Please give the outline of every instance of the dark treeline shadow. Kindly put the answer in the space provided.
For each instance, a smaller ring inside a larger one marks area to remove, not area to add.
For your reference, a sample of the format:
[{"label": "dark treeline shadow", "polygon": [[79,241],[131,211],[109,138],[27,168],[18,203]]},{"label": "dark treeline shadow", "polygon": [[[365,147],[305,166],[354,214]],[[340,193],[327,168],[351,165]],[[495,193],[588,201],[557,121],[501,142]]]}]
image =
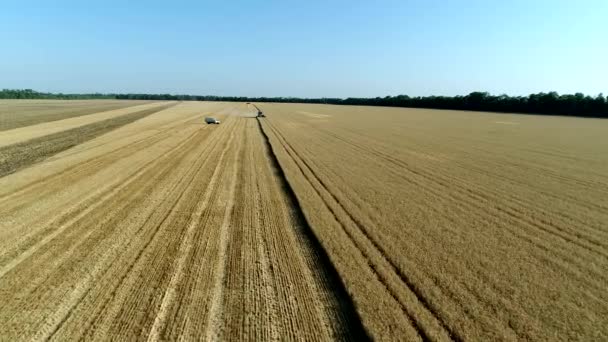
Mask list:
[{"label": "dark treeline shadow", "polygon": [[403,95],[369,98],[308,98],[286,97],[250,97],[195,95],[147,94],[77,94],[43,93],[29,89],[19,90],[5,89],[0,92],[0,99],[122,99],[155,100],[204,101],[264,102],[299,103],[312,103],[342,105],[358,105],[442,109],[499,112],[556,115],[587,117],[608,118],[608,98],[601,94],[594,97],[580,93],[560,95],[556,92],[541,93],[524,96],[492,95],[486,92],[474,92],[464,96],[436,96],[412,97]]}]

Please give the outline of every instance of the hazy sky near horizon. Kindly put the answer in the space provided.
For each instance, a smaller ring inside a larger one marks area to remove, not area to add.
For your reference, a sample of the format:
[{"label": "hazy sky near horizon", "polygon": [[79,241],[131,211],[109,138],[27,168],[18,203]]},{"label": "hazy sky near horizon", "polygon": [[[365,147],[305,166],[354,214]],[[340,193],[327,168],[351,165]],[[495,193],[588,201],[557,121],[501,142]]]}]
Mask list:
[{"label": "hazy sky near horizon", "polygon": [[592,95],[608,92],[608,0],[542,0],[484,1],[480,0],[380,1],[100,1],[34,1],[4,2],[0,7],[0,88],[26,88],[56,92],[117,92],[270,96],[325,97],[408,95],[456,95],[478,90],[499,94],[521,95],[543,91],[566,93],[582,92]]}]

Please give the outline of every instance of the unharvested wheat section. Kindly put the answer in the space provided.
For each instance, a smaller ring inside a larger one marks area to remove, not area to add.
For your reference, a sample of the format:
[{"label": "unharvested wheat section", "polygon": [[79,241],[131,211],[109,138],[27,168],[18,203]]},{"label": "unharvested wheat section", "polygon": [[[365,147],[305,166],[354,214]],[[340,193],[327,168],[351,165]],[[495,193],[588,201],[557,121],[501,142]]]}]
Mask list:
[{"label": "unharvested wheat section", "polygon": [[343,280],[366,327],[374,338],[394,340],[601,340],[608,338],[608,272],[608,140],[605,135],[608,123],[601,120],[485,113],[368,107],[280,104],[263,104],[262,108],[267,115],[263,125],[308,220]]}]

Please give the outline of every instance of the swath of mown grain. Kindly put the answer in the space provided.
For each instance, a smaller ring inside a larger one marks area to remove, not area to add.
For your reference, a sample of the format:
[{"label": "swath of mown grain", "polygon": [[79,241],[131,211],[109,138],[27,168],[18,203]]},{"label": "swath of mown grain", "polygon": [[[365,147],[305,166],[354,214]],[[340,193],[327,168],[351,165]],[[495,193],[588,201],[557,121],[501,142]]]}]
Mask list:
[{"label": "swath of mown grain", "polygon": [[0,100],[0,131],[8,130],[40,123],[59,120],[91,114],[116,109],[129,107],[144,104],[151,101],[129,100],[24,100]]},{"label": "swath of mown grain", "polygon": [[118,117],[97,122],[34,139],[11,145],[0,147],[0,177],[4,176],[43,160],[55,154],[94,138],[100,135],[145,117],[152,114],[169,108],[176,104],[172,104],[150,109],[143,110],[123,115]]}]

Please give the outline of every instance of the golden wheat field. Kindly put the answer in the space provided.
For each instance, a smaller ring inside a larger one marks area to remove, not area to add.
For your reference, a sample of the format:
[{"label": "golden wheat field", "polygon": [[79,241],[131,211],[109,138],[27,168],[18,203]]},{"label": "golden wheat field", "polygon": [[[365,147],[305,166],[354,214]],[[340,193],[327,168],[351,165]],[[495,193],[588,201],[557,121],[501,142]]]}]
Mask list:
[{"label": "golden wheat field", "polygon": [[[393,108],[299,104],[256,104],[267,116],[256,119],[257,108],[249,104],[212,102],[53,101],[51,108],[22,101],[0,101],[0,179],[0,341],[79,340],[255,340],[266,341],[301,340],[487,341],[492,340],[608,340],[608,122],[596,119]],[[221,119],[221,125],[204,125],[205,115]]]}]

